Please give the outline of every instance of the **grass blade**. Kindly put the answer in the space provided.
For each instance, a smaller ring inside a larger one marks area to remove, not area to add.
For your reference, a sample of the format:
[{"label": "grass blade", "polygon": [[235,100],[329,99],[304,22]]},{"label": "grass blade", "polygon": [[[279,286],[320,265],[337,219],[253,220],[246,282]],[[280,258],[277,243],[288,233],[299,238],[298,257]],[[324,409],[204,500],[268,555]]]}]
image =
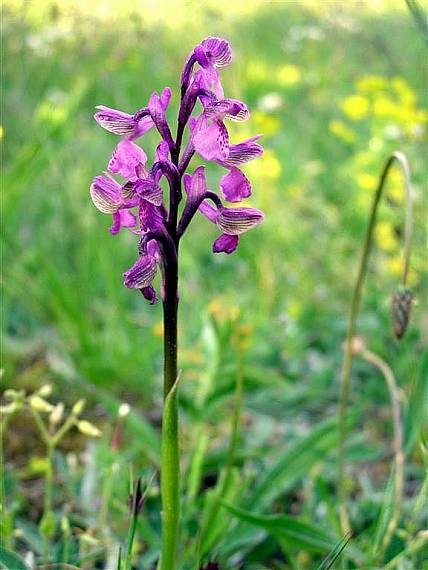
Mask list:
[{"label": "grass blade", "polygon": [[352,537],[352,533],[349,532],[340,540],[332,551],[326,556],[316,570],[329,570],[342,553],[346,547],[348,543]]}]

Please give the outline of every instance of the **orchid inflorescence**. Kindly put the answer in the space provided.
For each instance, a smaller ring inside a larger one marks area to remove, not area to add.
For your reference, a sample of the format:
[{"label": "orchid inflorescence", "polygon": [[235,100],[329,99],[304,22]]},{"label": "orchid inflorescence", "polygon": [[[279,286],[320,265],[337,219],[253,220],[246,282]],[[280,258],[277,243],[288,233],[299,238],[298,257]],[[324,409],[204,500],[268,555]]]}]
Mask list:
[{"label": "orchid inflorescence", "polygon": [[[104,129],[122,137],[115,149],[108,164],[108,172],[94,178],[89,190],[94,204],[101,212],[113,215],[112,234],[117,234],[122,227],[129,228],[139,236],[139,258],[130,269],[123,274],[125,287],[139,290],[152,304],[158,301],[152,284],[159,264],[163,272],[169,260],[177,257],[178,243],[198,210],[221,230],[221,234],[213,243],[213,252],[230,254],[236,250],[240,235],[263,221],[263,213],[258,209],[247,207],[226,208],[219,194],[208,189],[204,166],[197,167],[192,174],[185,173],[195,152],[204,160],[216,162],[228,172],[220,180],[221,195],[226,202],[237,203],[251,195],[251,184],[239,166],[260,156],[264,150],[257,142],[259,134],[238,144],[230,144],[225,120],[243,121],[249,118],[248,106],[238,100],[225,98],[218,69],[229,64],[232,59],[231,47],[225,39],[208,37],[195,47],[186,61],[181,78],[181,95],[176,140],[172,136],[166,113],[171,96],[171,89],[167,86],[160,95],[156,92],[151,95],[148,105],[131,114],[98,105],[95,119]],[[147,154],[134,142],[155,126],[163,140],[157,146],[155,160],[151,168],[147,168]],[[166,178],[169,188],[169,206],[164,203],[164,192],[160,184],[162,176]],[[181,154],[182,141],[186,125],[189,132],[187,144]],[[179,217],[179,206],[182,199],[182,181],[184,186],[186,200]],[[191,116],[199,100],[203,111],[196,117]],[[118,175],[125,180],[120,182],[111,175]]]}]

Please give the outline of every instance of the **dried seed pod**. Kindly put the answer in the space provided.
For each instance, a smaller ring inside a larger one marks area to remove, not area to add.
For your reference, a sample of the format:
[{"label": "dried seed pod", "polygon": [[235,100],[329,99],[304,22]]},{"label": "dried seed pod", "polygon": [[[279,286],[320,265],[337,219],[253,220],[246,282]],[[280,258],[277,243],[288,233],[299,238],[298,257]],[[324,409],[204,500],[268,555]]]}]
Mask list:
[{"label": "dried seed pod", "polygon": [[413,303],[414,296],[411,290],[406,287],[401,287],[394,295],[392,301],[392,317],[394,333],[397,339],[401,339],[405,334],[409,321],[412,303]]}]

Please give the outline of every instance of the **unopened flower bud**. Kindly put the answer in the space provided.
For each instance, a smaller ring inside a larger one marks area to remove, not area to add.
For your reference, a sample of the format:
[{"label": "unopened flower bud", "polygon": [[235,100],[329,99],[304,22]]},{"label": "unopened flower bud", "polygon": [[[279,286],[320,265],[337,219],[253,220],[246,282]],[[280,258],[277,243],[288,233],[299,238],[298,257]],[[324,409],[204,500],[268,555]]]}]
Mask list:
[{"label": "unopened flower bud", "polygon": [[49,413],[53,411],[54,410],[54,406],[45,400],[41,397],[37,395],[34,395],[29,398],[29,403],[32,408],[36,411],[43,413]]},{"label": "unopened flower bud", "polygon": [[138,478],[135,485],[133,493],[130,494],[129,499],[129,505],[131,514],[136,518],[140,513],[143,505],[144,497],[141,486],[141,478]]},{"label": "unopened flower bud", "polygon": [[80,420],[77,424],[78,429],[81,433],[90,437],[99,437],[103,434],[102,433],[97,427],[88,421],[84,420]]},{"label": "unopened flower bud", "polygon": [[16,402],[12,402],[3,406],[0,406],[0,414],[3,415],[10,415],[15,412],[18,408],[17,404]]},{"label": "unopened flower bud", "polygon": [[39,389],[34,394],[43,398],[49,397],[52,393],[52,385],[50,384],[45,384]]},{"label": "unopened flower bud", "polygon": [[61,421],[63,417],[64,413],[64,404],[61,402],[56,405],[49,418],[50,423],[54,425],[59,424]]},{"label": "unopened flower bud", "polygon": [[84,399],[80,399],[73,405],[72,410],[72,415],[77,416],[79,416],[82,412],[85,406],[86,402],[86,400]]},{"label": "unopened flower bud", "polygon": [[401,339],[404,335],[407,329],[410,317],[411,309],[414,297],[412,291],[408,288],[402,286],[394,295],[392,301],[392,319],[394,332],[397,339]]},{"label": "unopened flower bud", "polygon": [[12,400],[12,401],[17,399],[19,395],[19,393],[17,390],[11,389],[7,389],[4,393],[4,398],[8,400]]}]

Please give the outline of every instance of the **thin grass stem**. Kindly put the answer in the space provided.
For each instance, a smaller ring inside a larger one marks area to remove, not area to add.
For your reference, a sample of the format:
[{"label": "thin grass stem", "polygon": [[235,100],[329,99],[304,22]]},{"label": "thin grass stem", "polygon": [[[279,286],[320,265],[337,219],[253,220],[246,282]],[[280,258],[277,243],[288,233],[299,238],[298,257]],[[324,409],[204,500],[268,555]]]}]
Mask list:
[{"label": "thin grass stem", "polygon": [[377,355],[365,349],[360,356],[377,368],[383,375],[389,391],[391,402],[391,406],[394,428],[394,444],[395,466],[394,499],[394,505],[393,512],[380,547],[379,558],[386,552],[395,531],[398,525],[401,513],[402,507],[404,483],[404,463],[403,440],[403,432],[400,405],[400,400],[399,393],[394,375],[391,369],[385,361]]},{"label": "thin grass stem", "polygon": [[380,202],[388,175],[393,164],[397,161],[404,174],[406,200],[405,201],[405,219],[403,253],[402,285],[406,286],[407,282],[411,250],[412,230],[412,196],[409,165],[406,156],[402,153],[397,151],[392,154],[385,163],[373,200],[360,263],[353,291],[340,379],[339,412],[339,428],[337,477],[339,510],[341,528],[343,535],[351,530],[351,526],[347,506],[348,493],[345,478],[345,450],[347,435],[346,417],[350,388],[350,381],[353,357],[352,343],[356,330],[356,322],[360,307],[362,292],[367,272],[368,263],[373,244],[373,235],[376,224],[378,207]]}]

